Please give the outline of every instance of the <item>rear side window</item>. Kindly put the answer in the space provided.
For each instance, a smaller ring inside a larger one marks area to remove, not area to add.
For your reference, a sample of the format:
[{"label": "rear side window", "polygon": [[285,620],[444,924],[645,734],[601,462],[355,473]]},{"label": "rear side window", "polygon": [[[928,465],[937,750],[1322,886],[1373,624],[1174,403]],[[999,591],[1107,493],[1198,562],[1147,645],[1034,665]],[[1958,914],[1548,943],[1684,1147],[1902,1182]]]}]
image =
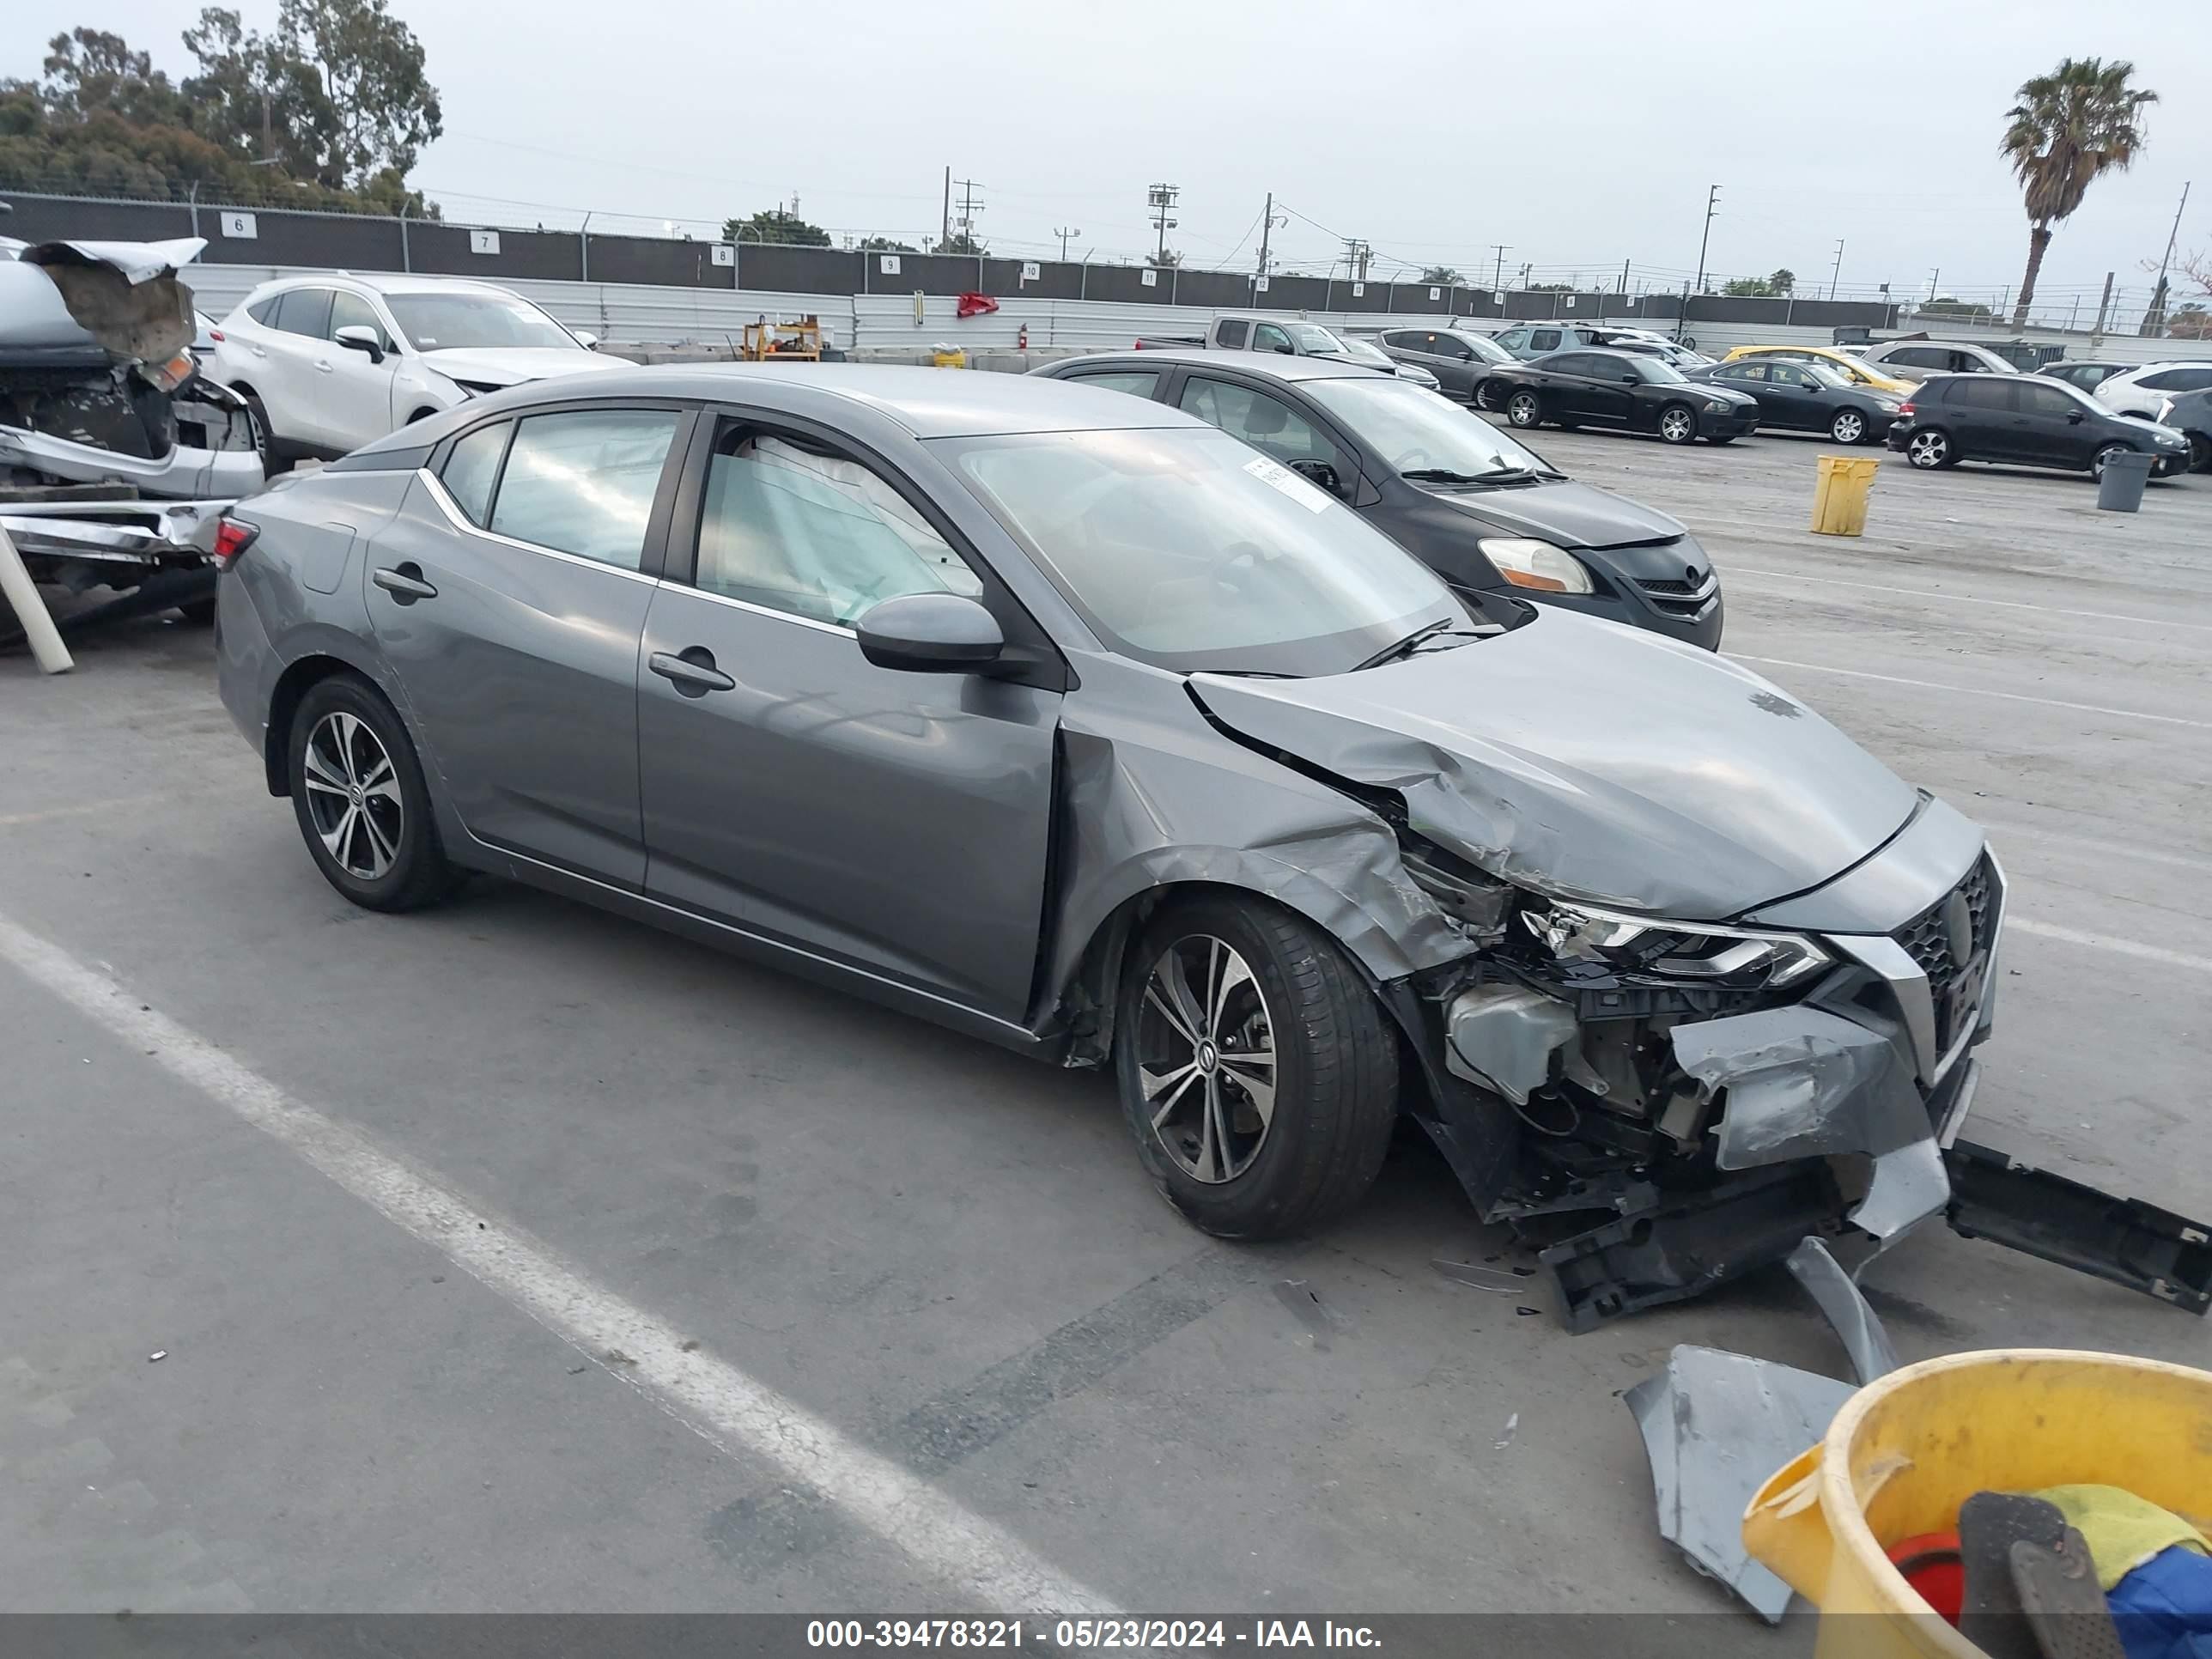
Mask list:
[{"label": "rear side window", "polygon": [[488,526],[493,492],[511,429],[510,422],[500,422],[471,433],[456,442],[449,454],[441,477],[448,495],[468,518],[479,526]]},{"label": "rear side window", "polygon": [[1218,324],[1215,339],[1216,345],[1225,349],[1243,349],[1245,345],[1249,335],[1249,324],[1244,321],[1224,319]]},{"label": "rear side window", "polygon": [[2009,378],[1991,376],[1950,382],[1943,399],[1949,406],[1984,411],[2009,412],[2016,407],[2014,396],[2014,387]]},{"label": "rear side window", "polygon": [[282,331],[316,338],[327,338],[333,293],[326,289],[295,289],[279,295],[274,326]]},{"label": "rear side window", "polygon": [[529,416],[520,421],[499,483],[489,527],[497,533],[629,570],[640,568],[645,532],[678,417],[673,410],[592,410]]},{"label": "rear side window", "polygon": [[264,326],[274,326],[276,315],[281,295],[271,295],[247,306],[247,315],[252,320]]},{"label": "rear side window", "polygon": [[1721,377],[1732,380],[1749,382],[1764,381],[1769,378],[1769,365],[1752,359],[1729,365]]},{"label": "rear side window", "polygon": [[1899,347],[1885,355],[1881,361],[1897,365],[1942,370],[1947,365],[1949,355],[1936,349],[1919,347]]},{"label": "rear side window", "polygon": [[1561,331],[1557,329],[1538,329],[1532,331],[1529,341],[1529,349],[1539,351],[1549,351],[1558,349],[1561,343],[1562,335]]},{"label": "rear side window", "polygon": [[2184,368],[2166,370],[2142,378],[2137,384],[2148,389],[2161,391],[2197,390],[2212,386],[2212,368]]},{"label": "rear side window", "polygon": [[1072,375],[1067,378],[1081,384],[1127,393],[1149,399],[1156,395],[1159,374],[1154,371],[1117,371],[1114,372]]}]

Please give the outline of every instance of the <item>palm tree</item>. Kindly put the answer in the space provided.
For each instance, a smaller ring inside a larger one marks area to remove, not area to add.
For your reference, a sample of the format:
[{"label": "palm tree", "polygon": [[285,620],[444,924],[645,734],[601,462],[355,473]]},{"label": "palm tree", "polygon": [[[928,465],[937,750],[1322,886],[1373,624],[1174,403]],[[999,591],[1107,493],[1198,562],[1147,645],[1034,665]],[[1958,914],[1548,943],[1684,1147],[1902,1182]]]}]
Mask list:
[{"label": "palm tree", "polygon": [[2079,209],[2089,184],[2107,169],[2125,169],[2144,142],[2140,114],[2159,94],[2127,85],[2135,66],[2128,61],[2068,58],[2050,74],[2032,78],[2020,87],[2000,148],[2022,184],[2031,231],[2030,252],[2013,319],[2014,328],[2024,326],[2041,264],[2051,237],[2051,227]]}]

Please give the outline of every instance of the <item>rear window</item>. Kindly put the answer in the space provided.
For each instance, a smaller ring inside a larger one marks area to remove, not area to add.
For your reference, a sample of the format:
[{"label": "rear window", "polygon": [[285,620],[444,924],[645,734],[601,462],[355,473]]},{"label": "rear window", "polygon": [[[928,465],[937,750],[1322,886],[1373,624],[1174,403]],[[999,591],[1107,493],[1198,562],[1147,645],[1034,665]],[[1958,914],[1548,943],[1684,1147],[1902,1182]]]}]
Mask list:
[{"label": "rear window", "polygon": [[639,568],[647,522],[678,417],[673,410],[591,410],[522,418],[501,478],[489,527],[496,533],[623,568]]}]

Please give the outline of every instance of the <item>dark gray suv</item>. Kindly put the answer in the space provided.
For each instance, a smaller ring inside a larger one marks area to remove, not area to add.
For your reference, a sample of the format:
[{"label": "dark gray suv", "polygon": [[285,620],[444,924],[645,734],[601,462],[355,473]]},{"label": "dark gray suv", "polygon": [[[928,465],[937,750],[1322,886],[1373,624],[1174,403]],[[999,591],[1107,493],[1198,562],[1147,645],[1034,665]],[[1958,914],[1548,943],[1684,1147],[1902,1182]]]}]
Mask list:
[{"label": "dark gray suv", "polygon": [[1515,362],[1513,356],[1486,335],[1448,328],[1405,328],[1387,330],[1374,337],[1376,345],[1394,361],[1422,368],[1436,377],[1444,395],[1471,403],[1487,366]]}]

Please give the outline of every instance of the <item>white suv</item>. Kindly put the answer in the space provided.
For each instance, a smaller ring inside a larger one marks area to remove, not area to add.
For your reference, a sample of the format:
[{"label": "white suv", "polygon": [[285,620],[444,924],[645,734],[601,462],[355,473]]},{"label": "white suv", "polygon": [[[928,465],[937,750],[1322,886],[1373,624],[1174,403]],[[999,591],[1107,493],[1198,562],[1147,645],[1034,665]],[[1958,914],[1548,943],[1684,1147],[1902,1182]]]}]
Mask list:
[{"label": "white suv", "polygon": [[2181,392],[2212,388],[2212,361],[2166,362],[2145,365],[2109,377],[2094,386],[2092,395],[2100,402],[2120,414],[2159,420],[2166,400]]},{"label": "white suv", "polygon": [[632,366],[594,353],[592,336],[573,333],[530,301],[495,285],[455,278],[349,275],[297,276],[259,286],[213,331],[212,377],[248,398],[269,436],[272,458],[335,457],[428,414],[453,406],[476,394],[562,374]]}]

